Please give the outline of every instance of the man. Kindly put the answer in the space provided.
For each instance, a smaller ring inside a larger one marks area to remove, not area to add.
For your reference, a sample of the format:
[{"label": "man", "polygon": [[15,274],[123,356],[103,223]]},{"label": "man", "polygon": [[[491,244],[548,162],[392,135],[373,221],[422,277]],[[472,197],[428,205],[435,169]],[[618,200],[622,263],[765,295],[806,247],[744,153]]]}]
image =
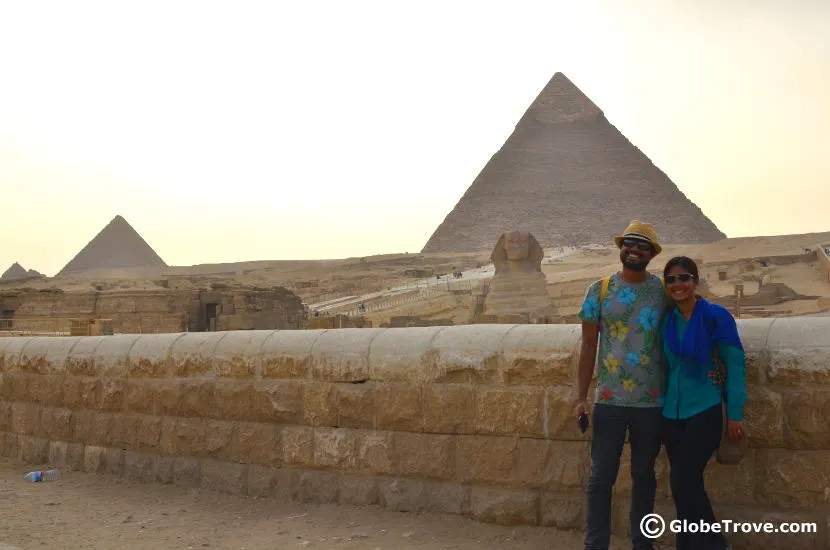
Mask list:
[{"label": "man", "polygon": [[582,324],[582,340],[579,367],[576,415],[590,414],[586,397],[595,367],[598,363],[596,397],[592,416],[591,473],[587,490],[587,523],[585,550],[608,550],[610,541],[612,489],[617,477],[621,455],[627,433],[630,441],[632,489],[630,516],[633,549],[652,550],[652,541],[640,531],[640,522],[643,516],[653,512],[656,487],[654,463],[661,446],[661,414],[663,402],[664,367],[660,339],[660,322],[668,303],[661,278],[645,271],[650,260],[662,251],[652,224],[634,220],[614,241],[619,248],[622,270],[590,285],[579,314]]}]

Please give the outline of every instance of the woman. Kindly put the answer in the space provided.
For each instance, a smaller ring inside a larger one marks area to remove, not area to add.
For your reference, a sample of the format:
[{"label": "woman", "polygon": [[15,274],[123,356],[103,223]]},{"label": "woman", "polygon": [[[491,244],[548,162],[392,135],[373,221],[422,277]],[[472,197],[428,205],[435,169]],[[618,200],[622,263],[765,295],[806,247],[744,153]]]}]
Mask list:
[{"label": "woman", "polygon": [[[667,382],[663,413],[663,437],[671,467],[670,484],[678,518],[697,523],[701,521],[711,524],[716,521],[704,485],[703,474],[707,464],[717,449],[723,432],[722,401],[725,381],[729,438],[737,442],[744,437],[742,423],[745,398],[745,356],[734,318],[725,308],[708,302],[695,294],[699,281],[698,267],[692,259],[683,256],[670,259],[663,270],[666,288],[675,305],[664,317],[662,324],[663,347],[667,362]],[[721,550],[730,548],[723,534],[678,533],[676,550],[701,549]],[[717,355],[726,369],[726,379],[721,375],[716,360]]]}]

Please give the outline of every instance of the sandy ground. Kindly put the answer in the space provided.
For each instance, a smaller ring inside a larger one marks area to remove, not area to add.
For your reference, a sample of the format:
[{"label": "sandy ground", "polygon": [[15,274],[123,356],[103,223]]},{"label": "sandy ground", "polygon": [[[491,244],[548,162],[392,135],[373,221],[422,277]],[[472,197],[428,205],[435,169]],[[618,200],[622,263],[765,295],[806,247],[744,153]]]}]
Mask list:
[{"label": "sandy ground", "polygon": [[[145,548],[196,549],[204,548],[263,549],[329,549],[372,550],[380,549],[535,550],[574,550],[582,547],[582,533],[530,527],[508,527],[484,524],[456,516],[386,512],[378,509],[330,505],[314,506],[271,500],[264,500],[158,484],[136,484],[117,477],[65,471],[59,481],[28,484],[21,478],[34,467],[12,459],[0,457],[0,550],[43,548],[108,548],[131,549]],[[612,549],[628,548],[631,544],[616,538]]]}]

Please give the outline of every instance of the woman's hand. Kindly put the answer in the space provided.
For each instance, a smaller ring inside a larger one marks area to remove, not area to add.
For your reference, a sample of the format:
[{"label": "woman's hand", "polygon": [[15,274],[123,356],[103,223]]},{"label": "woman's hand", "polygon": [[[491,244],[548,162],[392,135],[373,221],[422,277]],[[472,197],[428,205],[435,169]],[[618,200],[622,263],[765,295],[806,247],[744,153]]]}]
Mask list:
[{"label": "woman's hand", "polygon": [[727,430],[729,438],[734,442],[739,442],[745,435],[741,421],[728,420],[727,426]]}]

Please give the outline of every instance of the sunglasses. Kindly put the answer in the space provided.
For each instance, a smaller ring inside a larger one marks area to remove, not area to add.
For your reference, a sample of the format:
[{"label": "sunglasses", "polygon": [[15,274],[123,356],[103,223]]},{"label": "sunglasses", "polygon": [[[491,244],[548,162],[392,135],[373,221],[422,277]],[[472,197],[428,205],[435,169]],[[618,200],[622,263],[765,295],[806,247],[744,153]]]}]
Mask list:
[{"label": "sunglasses", "polygon": [[652,246],[648,243],[644,241],[637,240],[631,239],[623,239],[621,245],[628,248],[636,248],[642,251],[648,251],[652,249]]},{"label": "sunglasses", "polygon": [[665,280],[666,284],[673,284],[678,281],[683,282],[689,282],[695,280],[694,274],[684,273],[679,275],[666,275]]}]

